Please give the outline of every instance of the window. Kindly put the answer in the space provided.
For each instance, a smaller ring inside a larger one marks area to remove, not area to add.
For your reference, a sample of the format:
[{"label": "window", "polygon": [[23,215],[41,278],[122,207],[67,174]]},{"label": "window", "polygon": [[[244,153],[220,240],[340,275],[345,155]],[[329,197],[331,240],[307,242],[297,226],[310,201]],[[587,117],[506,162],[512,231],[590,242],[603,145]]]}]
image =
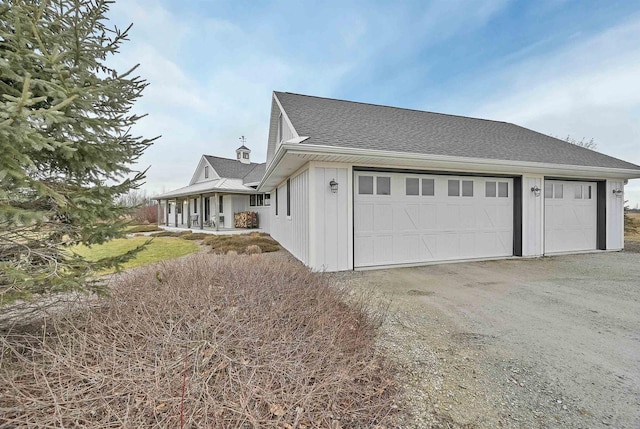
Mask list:
[{"label": "window", "polygon": [[237,154],[237,159],[240,160],[241,158],[241,154],[239,151]]},{"label": "window", "polygon": [[359,176],[359,194],[364,195],[372,195],[373,193],[373,176]]},{"label": "window", "polygon": [[498,197],[503,198],[507,198],[508,196],[508,182],[499,182],[498,185]]},{"label": "window", "polygon": [[170,214],[171,214],[171,208],[172,204],[170,203],[168,203],[167,206],[167,213]]},{"label": "window", "polygon": [[221,194],[219,197],[219,203],[218,205],[219,209],[218,211],[220,214],[223,213],[223,197]]},{"label": "window", "polygon": [[256,195],[250,195],[250,200],[249,205],[252,207],[256,206]]},{"label": "window", "polygon": [[263,194],[260,194],[256,195],[256,202],[257,206],[263,206],[264,204],[264,196]]},{"label": "window", "polygon": [[553,198],[553,185],[554,184],[545,182],[544,191],[544,197],[547,198]]},{"label": "window", "polygon": [[270,194],[264,194],[264,206],[270,206]]},{"label": "window", "polygon": [[460,194],[460,181],[458,180],[448,180],[448,196],[459,196]]},{"label": "window", "polygon": [[245,152],[243,154],[243,158],[245,159],[249,159],[249,153]]},{"label": "window", "polygon": [[496,182],[492,181],[489,181],[485,182],[485,197],[496,197]]},{"label": "window", "polygon": [[275,191],[275,214],[277,217],[278,213],[278,188],[276,188]]},{"label": "window", "polygon": [[555,185],[554,183],[554,198],[561,199],[563,198],[563,184],[556,183]]},{"label": "window", "polygon": [[575,193],[574,195],[575,199],[582,199],[582,185],[575,185]]},{"label": "window", "polygon": [[197,214],[198,212],[197,198],[193,200],[194,204],[193,203],[194,209],[194,214]]},{"label": "window", "polygon": [[423,177],[422,182],[422,195],[425,196],[434,196],[434,191],[435,187],[434,183],[434,179],[424,179]]},{"label": "window", "polygon": [[472,197],[473,195],[473,181],[462,180],[462,196],[465,197],[465,196]]},{"label": "window", "polygon": [[591,199],[592,197],[592,189],[591,185],[587,185],[586,188],[586,193],[584,194],[584,198],[587,199]]},{"label": "window", "polygon": [[286,202],[287,210],[286,208],[287,214],[287,216],[291,216],[291,211],[290,184],[290,179],[287,179],[286,186]]},{"label": "window", "polygon": [[278,119],[277,137],[277,141],[280,142],[282,141],[283,137],[283,122],[282,113],[280,113]]},{"label": "window", "polygon": [[376,177],[376,194],[379,195],[389,195],[391,194],[390,189],[390,179],[392,178],[383,176],[381,177]]},{"label": "window", "polygon": [[419,188],[420,182],[418,178],[407,178],[405,179],[406,191],[406,195],[419,195]]},{"label": "window", "polygon": [[182,204],[180,204],[176,203],[176,213],[178,214],[182,214]]},{"label": "window", "polygon": [[205,178],[209,178],[209,166],[205,166],[204,169],[204,176]]}]

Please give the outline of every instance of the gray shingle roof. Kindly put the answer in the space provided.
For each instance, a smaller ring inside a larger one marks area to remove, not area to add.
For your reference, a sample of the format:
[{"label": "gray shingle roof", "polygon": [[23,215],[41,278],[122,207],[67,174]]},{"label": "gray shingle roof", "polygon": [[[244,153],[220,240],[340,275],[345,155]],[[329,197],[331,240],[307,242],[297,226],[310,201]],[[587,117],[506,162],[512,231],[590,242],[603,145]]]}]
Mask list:
[{"label": "gray shingle roof", "polygon": [[309,137],[303,144],[321,145],[365,149],[374,149],[413,153],[491,159],[513,161],[521,161],[640,170],[640,166],[580,147],[511,123],[436,113],[288,93],[276,92],[277,97],[299,135]]},{"label": "gray shingle roof", "polygon": [[204,155],[207,160],[211,165],[220,177],[227,178],[243,179],[243,183],[251,183],[260,182],[265,172],[265,163],[253,163],[245,164],[237,160],[207,155]]}]

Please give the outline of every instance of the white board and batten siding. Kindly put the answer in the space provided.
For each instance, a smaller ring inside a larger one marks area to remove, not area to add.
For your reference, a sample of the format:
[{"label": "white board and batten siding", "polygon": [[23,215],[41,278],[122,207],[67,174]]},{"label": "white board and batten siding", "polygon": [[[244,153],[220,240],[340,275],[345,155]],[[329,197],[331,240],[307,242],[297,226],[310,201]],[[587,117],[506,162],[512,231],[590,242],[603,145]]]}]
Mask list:
[{"label": "white board and batten siding", "polygon": [[380,266],[420,264],[425,262],[513,256],[513,179],[507,178],[377,172],[363,172],[355,173],[354,194],[354,267],[361,268]]},{"label": "white board and batten siding", "polygon": [[309,203],[310,199],[309,190],[309,171],[305,170],[290,178],[290,216],[287,216],[287,182],[285,181],[278,185],[277,209],[278,213],[276,216],[276,190],[271,191],[271,204],[270,233],[272,237],[297,258],[309,266]]},{"label": "white board and batten siding", "polygon": [[606,190],[607,196],[606,200],[607,226],[607,235],[606,239],[607,243],[606,248],[609,250],[620,250],[624,248],[624,195],[616,196],[613,192],[614,188],[624,190],[624,180],[608,180],[606,184]]},{"label": "white board and batten siding", "polygon": [[[543,194],[544,182],[544,176],[523,176],[522,182],[522,256],[527,257],[535,257],[542,256],[544,252],[543,244],[544,232],[543,226],[544,210]],[[540,190],[540,194],[536,196],[532,189],[536,187]]]},{"label": "white board and batten siding", "polygon": [[[352,169],[343,165],[337,166],[316,166],[312,164],[310,168],[311,175],[312,207],[310,214],[311,224],[310,234],[311,252],[309,266],[316,271],[340,271],[352,269],[353,265],[353,254],[351,225]],[[330,190],[330,183],[333,179],[338,183],[338,189],[335,193]]]}]

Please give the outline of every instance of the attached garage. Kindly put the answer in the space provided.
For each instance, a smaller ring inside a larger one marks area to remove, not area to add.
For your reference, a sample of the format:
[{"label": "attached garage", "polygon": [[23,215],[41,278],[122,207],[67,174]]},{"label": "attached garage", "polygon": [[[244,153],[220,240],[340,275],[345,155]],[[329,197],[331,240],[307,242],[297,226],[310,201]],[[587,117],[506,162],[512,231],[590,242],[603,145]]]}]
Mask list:
[{"label": "attached garage", "polygon": [[356,171],[354,175],[354,268],[392,265],[411,264],[440,261],[512,256],[514,252],[514,182],[513,178],[463,176],[373,171]]},{"label": "attached garage", "polygon": [[568,252],[597,250],[597,182],[568,181],[556,180],[545,180],[544,192],[545,228],[544,250],[546,254]]},{"label": "attached garage", "polygon": [[337,271],[423,264],[435,262],[542,256],[552,254],[588,251],[618,251],[624,248],[624,188],[627,180],[640,177],[640,166],[599,153],[510,123],[275,91],[272,100],[266,173],[257,191],[275,193],[282,190],[299,177],[306,177],[299,192],[291,192],[291,205],[308,207],[303,211],[284,214],[272,207],[272,236],[295,255],[304,248],[303,262],[315,271]]}]

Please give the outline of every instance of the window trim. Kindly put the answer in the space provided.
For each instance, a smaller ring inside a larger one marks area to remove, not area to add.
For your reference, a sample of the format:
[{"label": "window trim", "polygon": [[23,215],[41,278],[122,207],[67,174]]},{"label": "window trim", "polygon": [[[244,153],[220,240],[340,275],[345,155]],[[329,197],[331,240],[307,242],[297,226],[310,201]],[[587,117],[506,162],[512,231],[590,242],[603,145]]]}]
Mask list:
[{"label": "window trim", "polygon": [[205,179],[208,179],[209,177],[209,167],[210,166],[206,165],[204,167],[204,175]]},{"label": "window trim", "polygon": [[[358,195],[375,195],[375,175],[358,175]],[[365,193],[361,192],[362,187],[361,186],[361,180],[364,178],[370,178],[371,180],[371,193]]]},{"label": "window trim", "polygon": [[[379,176],[377,175],[376,174],[374,183],[375,183],[374,195],[379,196],[391,196],[392,194],[392,176],[382,175]],[[387,194],[382,194],[378,192],[378,179],[388,179],[389,183],[389,193]]]}]

